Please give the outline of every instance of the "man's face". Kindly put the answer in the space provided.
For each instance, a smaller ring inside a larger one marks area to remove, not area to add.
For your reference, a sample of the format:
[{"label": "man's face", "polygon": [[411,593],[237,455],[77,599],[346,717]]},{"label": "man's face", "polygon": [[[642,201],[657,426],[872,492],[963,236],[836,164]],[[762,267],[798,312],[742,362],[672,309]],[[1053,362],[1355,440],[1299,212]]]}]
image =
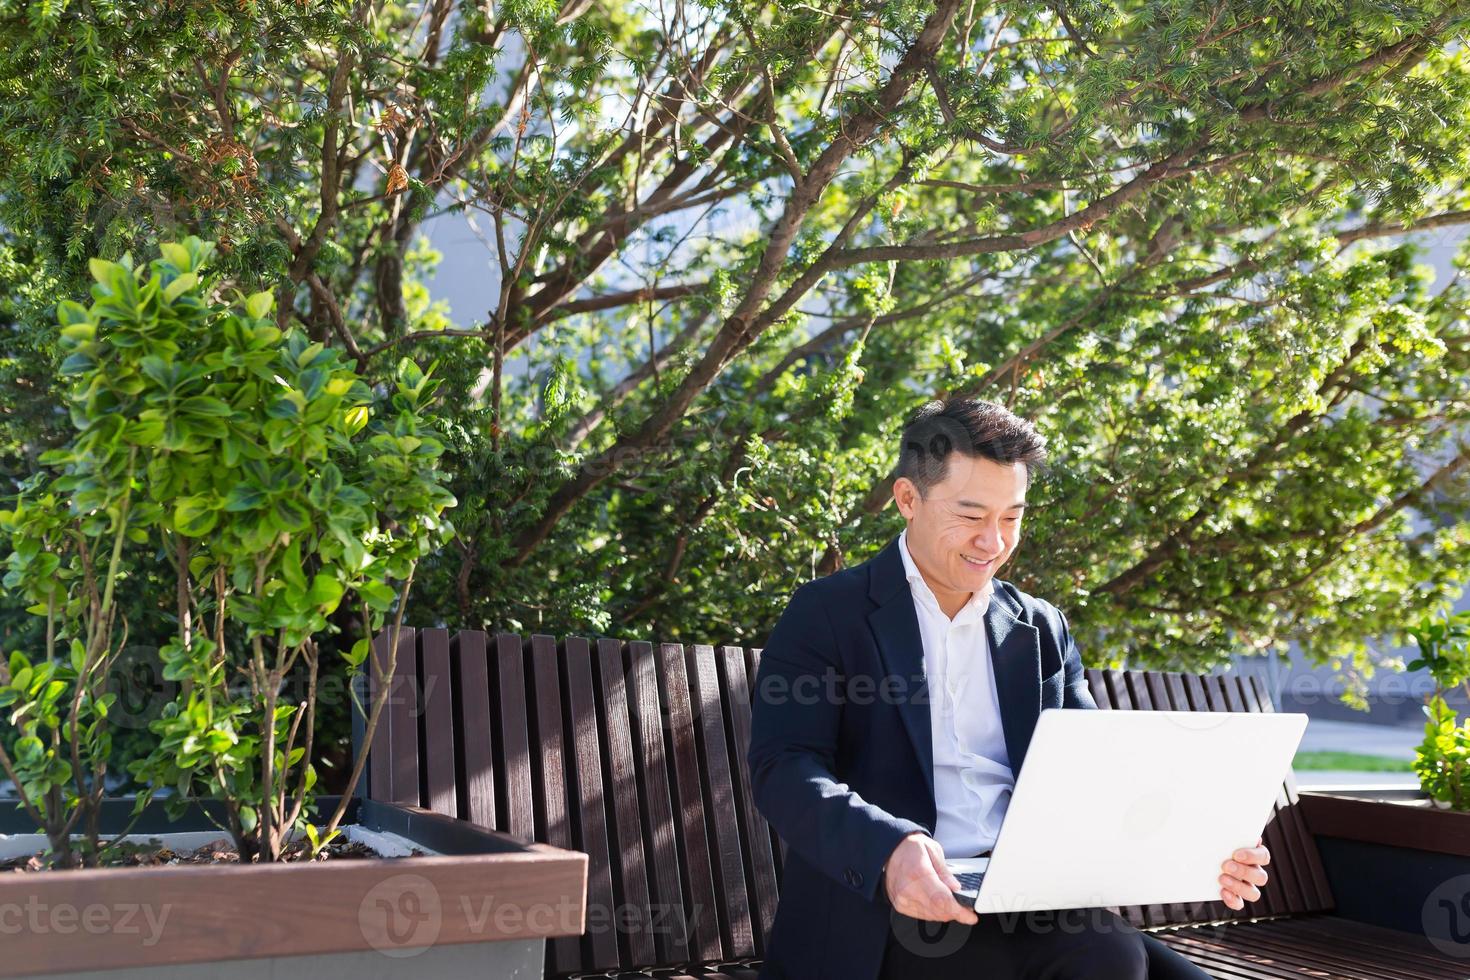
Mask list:
[{"label": "man's face", "polygon": [[906,477],[896,480],[894,494],[899,510],[909,522],[907,542],[912,557],[942,605],[961,606],[970,593],[982,590],[1011,556],[1019,541],[1028,477],[1025,463],[1001,464],[982,457],[970,457],[958,452],[949,455],[945,479],[921,497],[915,484]]}]

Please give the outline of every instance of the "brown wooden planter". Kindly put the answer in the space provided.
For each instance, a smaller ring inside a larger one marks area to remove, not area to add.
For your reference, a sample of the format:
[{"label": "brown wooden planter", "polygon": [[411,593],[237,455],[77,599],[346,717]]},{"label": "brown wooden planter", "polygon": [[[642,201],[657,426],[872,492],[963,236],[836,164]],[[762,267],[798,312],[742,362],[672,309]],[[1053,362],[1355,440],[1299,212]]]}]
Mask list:
[{"label": "brown wooden planter", "polygon": [[1306,823],[1315,838],[1339,916],[1422,936],[1437,954],[1450,956],[1465,969],[1443,976],[1470,976],[1470,935],[1463,911],[1470,907],[1470,814],[1435,807],[1416,789],[1388,790],[1301,791],[1299,803]]},{"label": "brown wooden planter", "polygon": [[1343,839],[1470,858],[1470,813],[1438,808],[1429,803],[1426,796],[1416,789],[1373,790],[1303,791],[1300,795],[1300,803],[1306,822],[1314,834]]},{"label": "brown wooden planter", "polygon": [[[506,955],[539,971],[546,937],[581,934],[584,927],[587,855],[526,842],[416,807],[354,798],[343,823],[398,835],[434,855],[279,864],[217,864],[0,874],[0,978],[143,966],[163,976],[176,964],[235,961],[243,976],[259,974],[261,958],[309,957],[313,976],[343,971],[331,955],[374,957],[374,976],[389,962],[400,963],[405,976],[432,973],[425,952],[451,953],[461,963],[481,949],[503,969]],[[151,834],[214,829],[207,817],[222,815],[209,804],[197,804],[179,822],[169,822],[156,802],[129,835],[140,840]],[[132,799],[108,800],[102,828],[111,835],[127,825]],[[8,805],[0,819],[0,832],[32,833],[35,829]],[[338,798],[322,797],[319,812],[331,813]]]}]

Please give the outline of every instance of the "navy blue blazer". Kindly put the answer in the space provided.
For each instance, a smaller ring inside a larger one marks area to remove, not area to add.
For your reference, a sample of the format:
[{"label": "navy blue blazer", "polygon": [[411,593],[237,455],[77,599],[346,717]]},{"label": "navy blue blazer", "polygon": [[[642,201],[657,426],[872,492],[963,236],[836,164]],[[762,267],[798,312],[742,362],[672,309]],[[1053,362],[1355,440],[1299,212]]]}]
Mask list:
[{"label": "navy blue blazer", "polygon": [[[761,980],[875,980],[880,970],[892,911],[879,872],[900,839],[915,830],[933,834],[936,817],[929,703],[918,620],[896,537],[870,560],[797,588],[762,652],[752,710],[752,734],[748,757],[754,803],[787,845],[778,909],[767,944]],[[985,622],[996,680],[1006,747],[1014,771],[1019,771],[1039,713],[1043,707],[1096,707],[1064,615],[1054,606],[997,579]]]}]

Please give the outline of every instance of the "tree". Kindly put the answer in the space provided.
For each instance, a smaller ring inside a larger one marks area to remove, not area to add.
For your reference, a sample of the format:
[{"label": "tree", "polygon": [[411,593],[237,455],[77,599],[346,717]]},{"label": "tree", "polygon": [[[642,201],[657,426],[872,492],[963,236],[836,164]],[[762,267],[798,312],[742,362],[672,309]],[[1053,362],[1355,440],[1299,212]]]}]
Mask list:
[{"label": "tree", "polygon": [[[421,4],[3,4],[0,223],[25,244],[24,268],[54,279],[53,298],[76,292],[87,253],[119,253],[179,227],[219,241],[230,274],[276,291],[278,318],[339,349],[371,380],[406,353],[443,377],[440,408],[459,534],[418,577],[416,621],[758,642],[798,582],[869,554],[896,531],[886,482],[902,417],[933,395],[963,390],[1003,400],[1051,436],[1056,463],[1035,489],[1028,539],[1005,576],[1067,609],[1088,659],[1205,668],[1232,654],[1300,641],[1310,655],[1370,669],[1364,642],[1458,591],[1465,581],[1468,367],[1465,282],[1431,288],[1404,231],[1466,224],[1470,81],[1463,4],[1156,2],[1072,5],[934,0],[798,5],[739,2]],[[453,214],[481,229],[496,296],[483,315],[430,301],[424,222]],[[7,441],[29,446],[42,438],[23,419]],[[38,300],[20,306],[25,323],[47,312]]]}]

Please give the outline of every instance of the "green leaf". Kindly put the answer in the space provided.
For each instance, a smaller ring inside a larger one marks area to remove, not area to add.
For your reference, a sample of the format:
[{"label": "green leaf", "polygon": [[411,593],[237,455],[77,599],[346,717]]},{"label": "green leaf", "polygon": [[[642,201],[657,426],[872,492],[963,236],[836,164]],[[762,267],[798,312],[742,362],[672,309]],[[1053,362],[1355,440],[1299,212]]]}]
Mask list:
[{"label": "green leaf", "polygon": [[187,496],[179,499],[175,507],[174,516],[174,524],[179,533],[192,537],[201,537],[214,528],[218,518],[218,513],[207,498],[200,496]]},{"label": "green leaf", "polygon": [[326,614],[333,612],[337,607],[344,593],[344,589],[341,583],[333,576],[323,573],[319,573],[314,576],[308,598],[311,605],[318,607],[324,607],[322,611]]},{"label": "green leaf", "polygon": [[246,309],[250,316],[259,319],[265,318],[269,313],[274,303],[274,298],[272,293],[268,291],[262,291],[251,295],[246,301]]},{"label": "green leaf", "polygon": [[181,272],[189,272],[192,268],[192,257],[189,250],[182,245],[174,242],[159,243],[159,250],[164,259]]},{"label": "green leaf", "polygon": [[94,257],[89,259],[89,270],[94,280],[103,285],[107,285],[115,272],[121,268],[115,263]]},{"label": "green leaf", "polygon": [[358,593],[370,607],[384,612],[391,607],[396,595],[395,591],[386,584],[379,582],[365,582],[355,587]]},{"label": "green leaf", "polygon": [[200,280],[197,274],[191,272],[179,276],[170,282],[168,286],[164,288],[163,295],[166,302],[172,303],[181,295],[195,288]]}]

